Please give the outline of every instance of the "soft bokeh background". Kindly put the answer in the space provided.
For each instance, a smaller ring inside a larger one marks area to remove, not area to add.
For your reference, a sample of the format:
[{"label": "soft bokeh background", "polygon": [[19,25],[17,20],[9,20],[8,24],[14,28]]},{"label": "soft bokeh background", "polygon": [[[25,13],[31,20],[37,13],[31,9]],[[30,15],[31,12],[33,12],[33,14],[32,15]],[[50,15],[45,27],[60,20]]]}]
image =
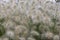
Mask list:
[{"label": "soft bokeh background", "polygon": [[56,3],[56,1],[54,0],[0,0],[0,40],[60,40],[59,37],[60,39],[60,3]]}]

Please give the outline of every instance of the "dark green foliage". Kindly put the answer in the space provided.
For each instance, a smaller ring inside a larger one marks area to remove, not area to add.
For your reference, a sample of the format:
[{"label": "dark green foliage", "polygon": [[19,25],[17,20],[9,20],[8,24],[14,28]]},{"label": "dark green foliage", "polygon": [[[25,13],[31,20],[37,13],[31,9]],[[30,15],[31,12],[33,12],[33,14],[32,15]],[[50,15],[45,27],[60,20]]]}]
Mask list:
[{"label": "dark green foliage", "polygon": [[51,26],[53,27],[49,27],[51,32],[55,34],[58,34],[59,32],[56,27],[56,24],[57,20],[58,19],[54,18],[53,17],[52,22],[55,24]]},{"label": "dark green foliage", "polygon": [[9,37],[9,40],[13,40],[13,39]]},{"label": "dark green foliage", "polygon": [[5,30],[4,26],[0,24],[0,37],[5,34]]},{"label": "dark green foliage", "polygon": [[3,18],[1,20],[0,18],[0,23],[2,23],[6,20]]},{"label": "dark green foliage", "polygon": [[49,27],[50,31],[54,34],[59,34],[59,32],[55,26],[51,26],[53,27]]},{"label": "dark green foliage", "polygon": [[43,38],[42,35],[44,32],[48,32],[49,31],[53,33],[54,34],[58,34],[59,32],[57,30],[56,25],[57,19],[55,18],[52,19],[52,22],[55,24],[50,26],[48,25],[48,28],[45,28],[46,25],[47,27],[47,25],[42,22],[35,24],[33,24],[33,22],[31,18],[30,18],[28,22],[28,24],[29,28],[28,26],[29,30],[26,38],[26,40],[29,40],[27,39],[31,34],[30,33],[33,26],[37,26],[36,27],[35,31],[39,33],[39,35],[33,35],[33,39],[34,38],[37,40],[53,40],[53,38],[49,39],[44,36]]},{"label": "dark green foliage", "polygon": [[40,35],[38,36],[32,36],[37,40],[41,40],[41,36]]},{"label": "dark green foliage", "polygon": [[41,23],[37,23],[39,24],[36,24],[36,30],[39,34],[39,36],[35,35],[36,36],[32,36],[37,40],[41,40],[41,35],[42,31],[39,30],[39,25],[40,27]]},{"label": "dark green foliage", "polygon": [[36,26],[36,31],[40,34],[42,34],[42,30],[39,30],[43,28],[42,26],[43,24],[42,23],[38,23]]},{"label": "dark green foliage", "polygon": [[5,29],[3,25],[1,24],[4,22],[4,18],[2,19],[0,19],[0,37],[5,34]]},{"label": "dark green foliage", "polygon": [[[41,35],[43,33],[43,31],[47,32],[47,29],[44,29],[44,24],[43,23],[38,23],[38,24],[36,24],[36,30],[40,35],[39,36],[33,36],[36,40],[53,40],[53,39],[43,38],[41,39]],[[54,25],[51,26],[51,27],[48,26],[49,29],[53,34],[58,34],[60,32],[57,30],[57,28],[56,28],[56,22],[57,22],[57,19],[55,18],[52,19],[53,24],[54,23]],[[42,31],[42,30],[44,30]],[[40,28],[39,27],[40,27]]]},{"label": "dark green foliage", "polygon": [[33,22],[31,17],[29,17],[28,26],[29,28],[28,33],[25,40],[28,40],[28,37],[32,34],[30,33],[31,31],[33,26]]},{"label": "dark green foliage", "polygon": [[57,19],[56,18],[52,18],[52,21],[55,25],[57,21]]}]

